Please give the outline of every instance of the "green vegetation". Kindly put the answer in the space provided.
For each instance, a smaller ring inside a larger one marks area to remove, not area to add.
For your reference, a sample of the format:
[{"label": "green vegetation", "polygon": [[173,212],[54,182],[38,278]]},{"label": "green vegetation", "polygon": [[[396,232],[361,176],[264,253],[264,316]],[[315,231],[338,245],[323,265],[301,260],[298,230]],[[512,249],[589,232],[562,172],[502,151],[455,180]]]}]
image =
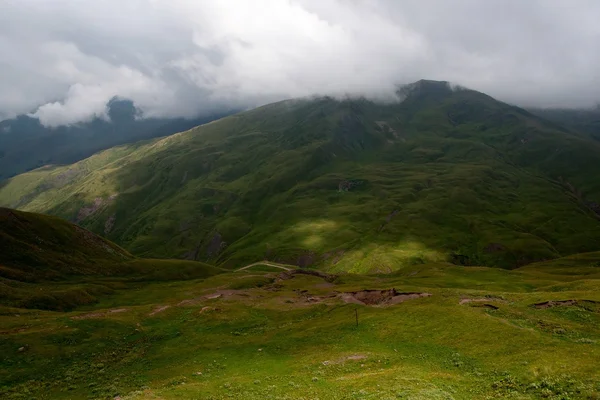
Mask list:
[{"label": "green vegetation", "polygon": [[593,108],[575,109],[548,108],[544,109],[530,109],[529,111],[541,117],[565,127],[579,134],[585,135],[596,140],[600,140],[600,105]]},{"label": "green vegetation", "polygon": [[100,296],[109,294],[126,284],[204,278],[223,272],[218,268],[197,262],[173,260],[138,259],[114,244],[86,230],[55,217],[0,208],[0,300],[0,304],[16,307],[52,310],[68,310],[84,304],[95,304]]},{"label": "green vegetation", "polygon": [[49,165],[72,163],[83,159],[98,151],[125,143],[168,135],[211,121],[219,117],[230,114],[229,112],[189,120],[181,118],[138,118],[139,112],[131,101],[114,98],[107,105],[107,113],[110,120],[96,118],[91,121],[70,125],[54,127],[43,126],[37,118],[21,115],[13,119],[0,121],[0,181],[32,169]]},{"label": "green vegetation", "polygon": [[[139,259],[113,243],[60,218],[0,208],[0,399],[102,399],[106,400],[179,399],[449,399],[596,399],[600,397],[600,371],[597,367],[600,344],[600,252],[584,253],[526,265],[513,270],[421,260],[403,261],[423,249],[418,242],[406,243],[399,255],[379,243],[357,244],[354,250],[333,249],[327,257],[340,259],[328,266],[336,276],[312,269],[289,270],[290,266],[263,260],[228,271],[196,261]],[[390,274],[351,274],[343,271],[342,261],[358,269],[367,261],[397,263]],[[327,228],[325,222],[315,222],[306,233],[313,234]]]},{"label": "green vegetation", "polygon": [[[342,275],[332,283],[316,276],[248,270],[221,274],[200,280],[146,283],[124,282],[93,305],[82,306],[72,312],[53,312],[0,307],[0,397],[7,399],[310,399],[479,399],[502,398],[529,399],[594,399],[600,397],[600,372],[597,367],[600,343],[600,252],[532,265],[510,271],[496,268],[456,266],[442,263],[406,267],[388,275]],[[339,293],[393,288],[400,292],[428,292],[430,297],[413,298],[396,305],[368,305],[345,303]],[[552,300],[554,306],[542,306]]]},{"label": "green vegetation", "polygon": [[0,204],[25,210],[53,214],[72,221],[119,244],[139,257],[198,259],[231,269],[266,259],[287,264],[358,273],[388,272],[414,265],[435,262],[515,268],[524,264],[600,249],[600,182],[595,174],[600,161],[600,144],[480,93],[468,90],[452,90],[443,82],[420,81],[404,91],[407,96],[403,102],[382,105],[359,99],[339,101],[329,98],[283,101],[216,121],[167,138],[113,148],[69,166],[43,168],[12,178],[0,190]]}]

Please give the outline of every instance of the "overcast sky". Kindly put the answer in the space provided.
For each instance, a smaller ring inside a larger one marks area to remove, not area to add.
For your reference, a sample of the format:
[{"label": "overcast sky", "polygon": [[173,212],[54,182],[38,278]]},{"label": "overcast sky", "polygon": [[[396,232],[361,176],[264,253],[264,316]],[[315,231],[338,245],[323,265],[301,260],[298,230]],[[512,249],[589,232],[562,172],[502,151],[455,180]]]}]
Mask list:
[{"label": "overcast sky", "polygon": [[386,97],[397,83],[408,83],[422,78],[446,80],[488,93],[500,99],[522,105],[557,106],[590,106],[600,100],[600,0],[110,0],[0,0],[0,119],[31,112],[48,126],[84,121],[105,114],[107,101],[114,96],[132,99],[146,116],[190,116],[224,107],[250,107],[285,98],[315,94],[361,94],[371,97]]}]

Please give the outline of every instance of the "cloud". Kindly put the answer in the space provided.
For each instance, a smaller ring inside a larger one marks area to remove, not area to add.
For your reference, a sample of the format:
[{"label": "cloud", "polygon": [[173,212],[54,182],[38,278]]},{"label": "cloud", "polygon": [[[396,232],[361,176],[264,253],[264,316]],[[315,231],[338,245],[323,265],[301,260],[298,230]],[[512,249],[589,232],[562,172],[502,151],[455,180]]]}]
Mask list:
[{"label": "cloud", "polygon": [[145,116],[193,116],[227,107],[251,107],[284,98],[317,94],[359,94],[381,99],[391,95],[395,84],[411,82],[422,78],[448,80],[517,104],[545,106],[588,106],[597,102],[600,89],[600,27],[595,17],[600,14],[600,3],[594,0],[455,0],[204,0],[99,0],[92,2],[72,0],[7,0],[0,5],[0,119],[28,112],[50,126],[73,123],[97,117],[106,118],[106,103],[115,96],[132,99]]}]

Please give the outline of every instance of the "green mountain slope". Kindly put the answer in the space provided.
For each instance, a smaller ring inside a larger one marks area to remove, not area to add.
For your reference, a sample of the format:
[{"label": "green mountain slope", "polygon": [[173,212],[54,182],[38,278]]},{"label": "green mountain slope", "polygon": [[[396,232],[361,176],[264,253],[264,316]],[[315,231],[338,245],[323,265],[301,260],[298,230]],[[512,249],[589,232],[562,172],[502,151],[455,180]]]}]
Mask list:
[{"label": "green mountain slope", "polygon": [[0,181],[20,173],[49,164],[69,164],[86,158],[98,151],[121,144],[169,135],[232,113],[225,110],[221,113],[193,119],[173,118],[138,118],[140,113],[131,101],[114,98],[107,105],[107,113],[110,120],[96,118],[92,121],[73,125],[54,127],[45,127],[37,118],[21,115],[16,118],[0,121]]},{"label": "green mountain slope", "polygon": [[166,138],[109,149],[70,166],[40,169],[14,177],[0,189],[0,205],[62,216],[105,236],[137,255],[149,257],[177,257],[211,262],[228,267],[265,259],[303,266],[311,265],[335,271],[388,272],[405,266],[433,261],[446,261],[466,265],[487,265],[511,268],[531,262],[600,249],[600,184],[595,171],[600,163],[599,143],[573,134],[524,110],[497,101],[481,93],[469,90],[453,90],[444,82],[422,81],[403,88],[404,102],[377,104],[363,99],[339,101],[328,98],[283,101],[229,117]]},{"label": "green mountain slope", "polygon": [[83,304],[95,303],[98,296],[111,293],[113,287],[122,287],[125,282],[158,281],[207,277],[221,272],[219,269],[202,263],[179,260],[161,260],[139,259],[113,243],[102,238],[85,229],[56,217],[18,211],[0,207],[0,284],[0,304],[18,307],[60,310],[70,309]]},{"label": "green mountain slope", "polygon": [[536,115],[559,124],[581,134],[596,140],[600,140],[600,107],[596,106],[595,108],[581,109],[548,108],[544,109],[530,109],[529,111]]},{"label": "green mountain slope", "polygon": [[131,254],[112,243],[103,239],[84,229],[55,217],[21,212],[0,207],[0,246],[3,250],[0,254],[0,277],[24,281],[55,280],[66,276],[102,273],[105,265],[115,264],[127,260],[134,259]]}]

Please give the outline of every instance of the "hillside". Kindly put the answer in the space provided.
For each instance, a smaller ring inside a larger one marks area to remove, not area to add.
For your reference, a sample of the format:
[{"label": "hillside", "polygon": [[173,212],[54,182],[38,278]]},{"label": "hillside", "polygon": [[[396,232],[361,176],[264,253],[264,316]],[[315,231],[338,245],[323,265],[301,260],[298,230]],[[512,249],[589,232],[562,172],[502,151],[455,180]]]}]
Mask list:
[{"label": "hillside", "polygon": [[77,306],[96,302],[98,296],[112,292],[111,285],[103,280],[111,276],[113,284],[118,283],[115,278],[121,279],[121,285],[126,281],[161,281],[177,279],[200,278],[222,272],[216,268],[201,263],[176,260],[156,260],[138,259],[116,245],[82,228],[55,217],[0,208],[0,292],[0,305],[9,305],[28,308],[55,309],[69,309]]},{"label": "hillside", "polygon": [[132,286],[103,296],[98,303],[67,312],[0,308],[0,398],[9,400],[42,398],[47,399],[295,399],[370,400],[374,399],[453,400],[520,399],[597,399],[600,394],[600,371],[597,367],[600,337],[600,253],[590,253],[510,270],[480,267],[466,268],[443,263],[411,266],[393,274],[321,276],[287,272],[266,272],[256,269],[220,274],[206,279]]},{"label": "hillside", "polygon": [[109,121],[99,118],[90,121],[68,126],[50,127],[43,126],[38,119],[26,115],[22,115],[12,119],[0,121],[0,181],[20,173],[50,164],[69,164],[86,158],[98,151],[118,145],[172,134],[218,118],[229,113],[225,111],[221,114],[192,119],[174,118],[139,118],[139,113],[131,101],[127,100],[113,99],[107,105]]},{"label": "hillside", "polygon": [[566,127],[573,131],[587,136],[593,139],[600,141],[600,107],[596,106],[595,108],[581,109],[553,108],[539,109],[529,109],[530,112],[541,117]]},{"label": "hillside", "polygon": [[61,216],[104,236],[138,256],[182,258],[205,261],[232,268],[264,259],[334,271],[387,272],[422,263],[445,261],[463,265],[483,265],[513,268],[532,262],[600,249],[600,182],[594,173],[600,162],[600,144],[484,94],[466,89],[453,90],[444,82],[422,81],[402,88],[403,101],[380,105],[363,99],[336,100],[331,98],[288,100],[235,115],[166,138],[112,148],[69,166],[41,168],[10,179],[0,189],[0,205]]},{"label": "hillside", "polygon": [[103,266],[133,259],[133,256],[121,248],[82,228],[55,217],[21,212],[0,207],[0,246],[3,250],[0,254],[0,277],[25,281],[55,280],[61,277],[76,275],[84,275],[96,273],[101,274]]}]

